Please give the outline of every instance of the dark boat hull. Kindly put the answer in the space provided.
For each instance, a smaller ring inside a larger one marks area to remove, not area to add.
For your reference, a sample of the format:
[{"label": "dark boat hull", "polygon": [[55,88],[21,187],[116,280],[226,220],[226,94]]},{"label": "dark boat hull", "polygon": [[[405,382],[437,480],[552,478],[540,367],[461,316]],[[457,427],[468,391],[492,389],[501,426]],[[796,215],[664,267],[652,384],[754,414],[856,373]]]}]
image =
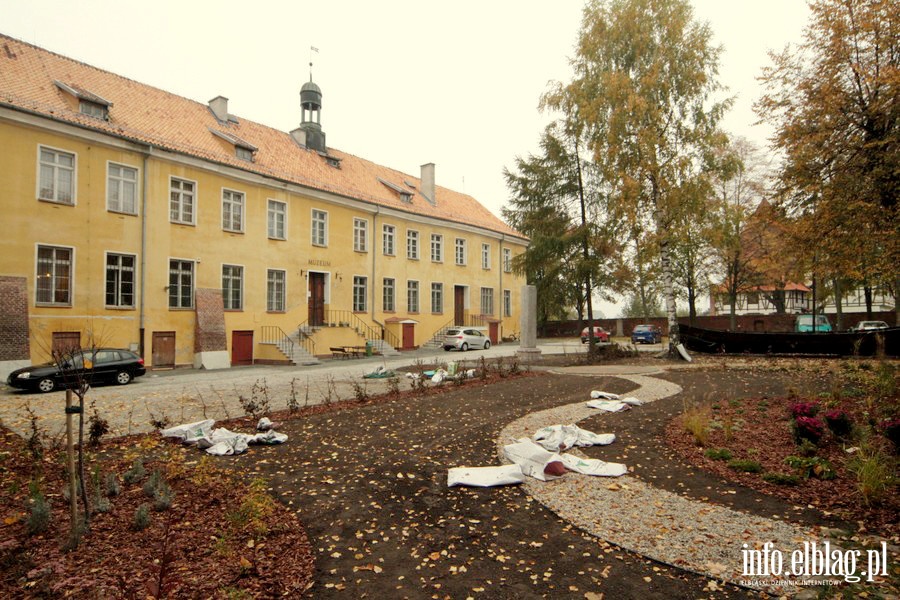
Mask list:
[{"label": "dark boat hull", "polygon": [[751,354],[792,354],[850,356],[872,356],[882,353],[888,356],[900,356],[900,327],[862,332],[801,333],[738,332],[705,329],[684,325],[679,325],[679,332],[682,343],[691,351],[706,353]]}]

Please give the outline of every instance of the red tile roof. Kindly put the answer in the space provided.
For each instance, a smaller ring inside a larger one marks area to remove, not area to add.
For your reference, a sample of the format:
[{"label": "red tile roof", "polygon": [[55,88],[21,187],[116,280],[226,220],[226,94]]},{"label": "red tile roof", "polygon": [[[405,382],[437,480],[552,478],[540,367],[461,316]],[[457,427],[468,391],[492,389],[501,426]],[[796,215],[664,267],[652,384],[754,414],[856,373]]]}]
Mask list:
[{"label": "red tile roof", "polygon": [[[289,134],[242,118],[226,125],[217,120],[207,105],[152,87],[0,34],[0,106],[24,110],[93,130],[277,179],[406,212],[474,226],[524,239],[523,235],[505,224],[471,196],[437,186],[435,204],[430,203],[416,192],[411,203],[402,201],[397,193],[384,185],[380,179],[406,189],[407,180],[421,190],[419,178],[332,148],[328,149],[330,155],[340,160],[340,168],[331,167],[320,153],[300,147]],[[81,92],[111,102],[108,121],[81,114],[56,83],[56,80]],[[251,164],[227,151],[210,129],[225,133],[258,149]]]}]

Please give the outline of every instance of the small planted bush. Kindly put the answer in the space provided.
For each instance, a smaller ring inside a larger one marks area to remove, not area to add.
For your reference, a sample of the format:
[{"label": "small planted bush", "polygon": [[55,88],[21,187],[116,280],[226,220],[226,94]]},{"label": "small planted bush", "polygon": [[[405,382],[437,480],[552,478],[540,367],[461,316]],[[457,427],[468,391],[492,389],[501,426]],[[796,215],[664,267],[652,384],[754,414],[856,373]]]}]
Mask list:
[{"label": "small planted bush", "polygon": [[790,414],[795,419],[802,417],[809,417],[807,418],[815,417],[819,411],[819,407],[817,403],[813,402],[798,402],[790,405]]},{"label": "small planted bush", "polygon": [[162,476],[160,470],[154,470],[143,485],[142,489],[145,496],[149,497],[153,497],[156,491],[159,487],[162,481]]},{"label": "small planted bush", "polygon": [[153,496],[154,500],[154,504],[153,506],[154,510],[161,512],[166,510],[171,507],[173,497],[173,493],[169,485],[162,480],[155,491]]},{"label": "small planted bush", "polygon": [[852,430],[852,422],[846,412],[840,409],[833,409],[828,411],[824,415],[825,421],[830,431],[837,437],[843,439],[848,437]]},{"label": "small planted bush", "polygon": [[874,448],[862,447],[858,453],[848,464],[848,469],[856,478],[858,492],[867,506],[878,503],[892,490],[897,481],[896,471],[898,461]]},{"label": "small planted bush", "polygon": [[145,503],[140,505],[136,511],[132,523],[132,528],[136,531],[141,531],[147,528],[150,523],[149,505]]},{"label": "small planted bush", "polygon": [[727,466],[732,469],[737,471],[753,473],[759,473],[763,471],[762,465],[758,462],[753,460],[739,459],[732,459],[727,462]]},{"label": "small planted bush", "polygon": [[26,528],[29,535],[33,535],[44,532],[49,525],[50,517],[50,507],[35,481],[29,484],[29,502],[30,506],[26,523]]},{"label": "small planted bush", "polygon": [[774,484],[779,485],[794,486],[798,484],[800,479],[797,475],[777,472],[766,472],[762,477],[764,481]]},{"label": "small planted bush", "polygon": [[734,457],[730,450],[724,448],[712,449],[712,448],[705,451],[705,456],[713,460],[724,461],[730,460]]},{"label": "small planted bush", "polygon": [[685,430],[693,436],[696,445],[701,446],[705,446],[709,439],[711,419],[709,405],[702,405],[694,404],[685,407],[683,415],[683,423]]},{"label": "small planted bush", "polygon": [[825,459],[818,457],[807,457],[789,456],[785,458],[785,463],[789,466],[797,470],[800,475],[806,479],[812,477],[823,480],[831,480],[836,477],[836,473],[829,462]]},{"label": "small planted bush", "polygon": [[825,426],[822,421],[814,417],[799,416],[793,421],[792,430],[795,442],[799,445],[803,440],[807,440],[814,444],[818,444],[825,431]]},{"label": "small planted bush", "polygon": [[133,463],[131,468],[123,474],[123,478],[126,483],[131,484],[140,481],[146,475],[146,469],[144,468],[142,459],[136,458]]}]

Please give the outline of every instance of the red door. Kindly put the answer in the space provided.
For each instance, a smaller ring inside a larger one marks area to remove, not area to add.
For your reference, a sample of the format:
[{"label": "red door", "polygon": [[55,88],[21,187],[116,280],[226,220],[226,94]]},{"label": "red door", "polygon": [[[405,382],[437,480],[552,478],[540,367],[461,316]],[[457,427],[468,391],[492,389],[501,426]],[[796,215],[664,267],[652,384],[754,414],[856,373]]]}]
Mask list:
[{"label": "red door", "polygon": [[496,345],[498,342],[499,337],[498,335],[499,327],[499,323],[495,322],[491,322],[489,325],[489,337],[491,344]]},{"label": "red door", "polygon": [[232,331],[232,356],[231,363],[233,366],[242,365],[249,365],[253,364],[253,331]]},{"label": "red door", "polygon": [[454,286],[454,324],[461,326],[465,325],[464,320],[464,310],[465,290],[465,286]]},{"label": "red door", "polygon": [[309,286],[310,294],[308,307],[309,311],[308,317],[310,326],[320,326],[324,324],[325,277],[325,273],[317,273],[311,272],[309,275]]},{"label": "red door", "polygon": [[402,336],[402,349],[407,350],[415,349],[415,333],[414,329],[415,325],[414,323],[403,323]]}]

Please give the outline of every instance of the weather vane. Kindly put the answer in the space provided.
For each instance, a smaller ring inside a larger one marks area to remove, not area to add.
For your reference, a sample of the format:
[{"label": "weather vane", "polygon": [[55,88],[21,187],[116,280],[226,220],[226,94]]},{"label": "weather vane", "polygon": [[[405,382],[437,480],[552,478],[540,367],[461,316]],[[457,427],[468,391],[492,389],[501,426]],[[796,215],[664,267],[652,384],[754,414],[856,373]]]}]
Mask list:
[{"label": "weather vane", "polygon": [[314,52],[318,54],[319,53],[319,49],[313,46],[310,46],[309,64],[310,70],[310,81],[312,81],[312,75],[313,59],[312,61],[313,55],[312,57],[313,53]]}]

